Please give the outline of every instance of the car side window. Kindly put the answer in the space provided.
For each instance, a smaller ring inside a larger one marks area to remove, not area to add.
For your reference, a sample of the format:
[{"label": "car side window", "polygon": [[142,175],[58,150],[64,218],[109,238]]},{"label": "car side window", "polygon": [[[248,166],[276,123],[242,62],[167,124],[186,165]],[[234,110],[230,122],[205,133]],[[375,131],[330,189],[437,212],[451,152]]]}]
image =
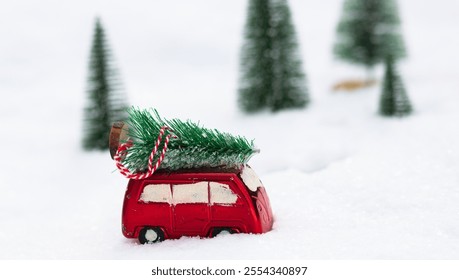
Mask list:
[{"label": "car side window", "polygon": [[210,182],[210,203],[213,204],[224,204],[226,205],[235,204],[237,200],[238,196],[231,189],[229,185],[221,183],[214,182]]},{"label": "car side window", "polygon": [[192,203],[208,203],[208,182],[198,182],[191,184],[183,184],[173,185],[173,204]]},{"label": "car side window", "polygon": [[168,184],[150,184],[145,186],[140,197],[139,201],[148,203],[151,202],[156,202],[156,203],[160,202],[167,203],[171,204],[172,200],[171,190],[170,189],[170,185]]}]

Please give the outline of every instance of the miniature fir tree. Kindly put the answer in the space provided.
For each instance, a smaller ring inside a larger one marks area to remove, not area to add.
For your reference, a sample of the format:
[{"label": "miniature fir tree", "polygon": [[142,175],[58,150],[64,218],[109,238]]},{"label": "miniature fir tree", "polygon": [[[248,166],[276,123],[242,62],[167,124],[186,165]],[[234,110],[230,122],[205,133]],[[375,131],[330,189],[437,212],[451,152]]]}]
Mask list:
[{"label": "miniature fir tree", "polygon": [[273,50],[272,57],[274,61],[273,67],[274,71],[273,92],[271,102],[271,110],[276,111],[291,108],[300,108],[305,106],[309,102],[308,98],[306,86],[305,76],[302,70],[302,65],[299,53],[297,40],[295,30],[292,23],[290,10],[286,0],[273,0],[272,5],[273,13],[272,22],[274,30],[273,35],[274,39],[273,44]]},{"label": "miniature fir tree", "polygon": [[337,30],[338,39],[334,47],[334,52],[337,57],[341,59],[352,63],[364,65],[370,71],[376,65],[384,61],[386,57],[390,54],[397,60],[405,56],[405,48],[402,36],[400,32],[400,21],[397,6],[395,0],[345,0],[343,8],[342,17],[338,25]]},{"label": "miniature fir tree", "polygon": [[393,58],[389,55],[386,60],[386,66],[381,97],[380,102],[379,109],[379,113],[384,116],[395,116],[400,117],[408,115],[412,112],[412,107],[411,105],[402,81],[400,77],[397,73],[395,69]]},{"label": "miniature fir tree", "polygon": [[274,111],[292,108],[302,108],[309,102],[305,78],[302,67],[295,30],[291,18],[291,14],[286,0],[251,0],[248,9],[248,16],[245,28],[245,41],[242,48],[241,63],[241,78],[239,92],[239,105],[243,111],[250,113],[266,109]]},{"label": "miniature fir tree", "polygon": [[83,148],[87,150],[97,149],[101,150],[108,149],[108,136],[112,122],[126,119],[126,107],[116,70],[113,66],[113,62],[109,48],[106,39],[104,30],[99,19],[96,19],[89,64],[89,74],[87,87],[88,101],[84,111],[84,125]]},{"label": "miniature fir tree", "polygon": [[[130,171],[141,172],[147,169],[149,156],[154,148],[162,127],[168,127],[165,133],[171,133],[175,137],[170,138],[167,151],[163,160],[160,168],[165,169],[174,170],[188,168],[232,168],[237,167],[248,162],[251,156],[258,151],[254,147],[253,141],[249,142],[245,138],[224,133],[217,130],[204,128],[197,124],[190,121],[182,121],[178,119],[166,120],[161,118],[156,110],[142,110],[131,108],[129,110],[128,129],[127,134],[131,142],[132,146],[127,149],[126,155],[122,162]],[[159,157],[159,152],[154,158],[153,162],[156,162]],[[158,150],[160,151],[164,145],[164,140]]]},{"label": "miniature fir tree", "polygon": [[271,24],[271,15],[269,0],[250,0],[249,4],[248,13],[245,29],[245,42],[242,48],[241,57],[241,62],[242,74],[239,91],[239,104],[242,110],[249,112],[255,112],[263,109],[267,107],[269,98],[272,92],[273,68],[273,60],[271,56],[272,43]]}]

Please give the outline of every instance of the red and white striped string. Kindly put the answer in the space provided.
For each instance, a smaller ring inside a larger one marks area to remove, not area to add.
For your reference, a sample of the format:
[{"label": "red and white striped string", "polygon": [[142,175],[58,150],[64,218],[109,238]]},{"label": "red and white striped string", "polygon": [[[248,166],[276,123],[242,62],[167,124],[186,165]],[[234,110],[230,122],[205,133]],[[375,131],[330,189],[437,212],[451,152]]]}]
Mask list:
[{"label": "red and white striped string", "polygon": [[166,137],[164,141],[164,145],[160,155],[154,166],[153,163],[153,159],[157,152],[163,137],[166,130],[171,130],[167,127],[163,126],[160,130],[157,140],[148,160],[148,171],[144,173],[131,173],[129,169],[124,166],[121,161],[126,156],[128,148],[132,147],[132,141],[128,141],[122,144],[118,147],[117,152],[114,157],[115,162],[117,167],[122,175],[130,179],[135,179],[137,180],[144,179],[152,175],[159,167],[165,156],[168,146],[171,137],[176,137],[169,133]]}]

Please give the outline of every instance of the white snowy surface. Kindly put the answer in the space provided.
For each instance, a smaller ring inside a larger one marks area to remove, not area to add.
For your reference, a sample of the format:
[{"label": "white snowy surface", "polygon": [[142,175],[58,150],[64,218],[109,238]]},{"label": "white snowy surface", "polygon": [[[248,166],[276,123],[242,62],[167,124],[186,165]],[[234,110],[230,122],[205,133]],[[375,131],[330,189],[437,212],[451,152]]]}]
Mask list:
[{"label": "white snowy surface", "polygon": [[[240,115],[236,107],[238,57],[246,9],[246,0],[224,1],[199,0],[195,1],[35,1],[17,0],[2,3],[0,13],[0,116],[2,157],[0,163],[0,258],[5,259],[459,259],[459,35],[459,2],[455,0],[398,0],[409,57],[399,68],[416,111],[413,116],[403,119],[386,119],[376,115],[380,86],[352,93],[331,93],[330,87],[340,79],[360,77],[364,72],[333,60],[331,51],[342,0],[317,1],[290,0],[308,78],[312,102],[306,110],[249,116]],[[144,246],[122,236],[120,223],[122,202],[127,180],[117,173],[108,153],[84,153],[80,148],[82,109],[85,100],[84,85],[94,15],[101,16],[131,103],[143,107],[155,106],[164,117],[198,120],[205,126],[253,138],[262,151],[249,162],[262,180],[270,198],[275,217],[274,230],[264,235],[230,235],[209,239],[185,238]],[[380,78],[381,68],[375,73]]]}]

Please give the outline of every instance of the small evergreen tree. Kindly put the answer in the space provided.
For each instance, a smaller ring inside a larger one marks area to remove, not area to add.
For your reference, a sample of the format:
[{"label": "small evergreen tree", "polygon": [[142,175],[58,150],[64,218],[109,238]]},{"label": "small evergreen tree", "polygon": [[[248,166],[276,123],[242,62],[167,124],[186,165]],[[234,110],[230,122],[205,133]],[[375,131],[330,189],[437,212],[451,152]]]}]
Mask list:
[{"label": "small evergreen tree", "polygon": [[383,84],[382,94],[381,95],[379,109],[379,113],[384,116],[396,116],[400,117],[408,115],[412,112],[412,107],[411,105],[402,81],[400,77],[395,70],[393,58],[389,55],[386,60],[386,66]]},{"label": "small evergreen tree", "polygon": [[87,87],[88,103],[84,111],[84,125],[83,148],[87,150],[97,149],[101,150],[108,149],[108,138],[111,125],[113,122],[126,119],[127,115],[126,110],[127,107],[124,100],[117,73],[113,65],[113,61],[111,55],[106,39],[104,30],[99,19],[96,19],[89,64],[89,74]]},{"label": "small evergreen tree", "polygon": [[309,102],[308,98],[306,86],[305,76],[302,70],[302,63],[300,58],[295,30],[291,18],[291,13],[286,0],[273,0],[272,3],[273,12],[272,23],[274,30],[273,52],[272,57],[274,61],[273,67],[274,71],[273,90],[271,104],[271,109],[274,111],[291,108],[300,108],[305,106]]},{"label": "small evergreen tree", "polygon": [[304,107],[309,101],[305,78],[302,67],[295,30],[291,18],[291,14],[286,0],[250,0],[247,20],[245,28],[245,41],[242,48],[241,63],[242,74],[239,91],[239,105],[243,111],[250,113],[268,108],[275,111],[291,108],[297,108]]},{"label": "small evergreen tree", "polygon": [[366,66],[369,71],[377,64],[384,62],[385,58],[390,54],[397,60],[406,55],[403,39],[400,32],[400,20],[398,14],[398,9],[395,0],[345,0],[343,8],[342,17],[338,25],[337,30],[338,39],[334,47],[334,52],[337,57],[345,61]]},{"label": "small evergreen tree", "polygon": [[269,0],[251,0],[249,3],[248,16],[245,28],[245,42],[242,48],[241,62],[242,74],[239,91],[239,104],[242,110],[248,112],[255,112],[267,107],[269,97],[272,91],[273,69],[273,60],[271,56],[272,43],[271,22],[271,14]]}]

